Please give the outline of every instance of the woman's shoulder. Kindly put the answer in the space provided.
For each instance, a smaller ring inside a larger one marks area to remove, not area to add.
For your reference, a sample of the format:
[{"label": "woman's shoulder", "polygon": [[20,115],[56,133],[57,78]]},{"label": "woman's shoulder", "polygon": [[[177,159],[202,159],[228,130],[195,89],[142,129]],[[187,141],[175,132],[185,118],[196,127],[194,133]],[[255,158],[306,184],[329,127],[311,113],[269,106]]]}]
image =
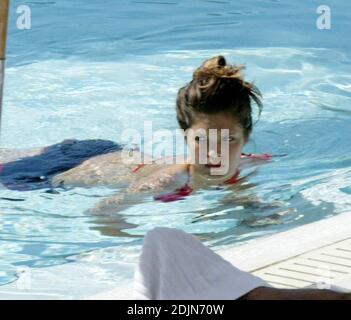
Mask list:
[{"label": "woman's shoulder", "polygon": [[108,185],[118,185],[124,181],[132,180],[133,176],[131,172],[133,164],[128,165],[124,163],[120,151],[114,151],[112,152],[95,156],[84,161],[77,166],[67,171],[58,174],[53,177],[52,182],[54,186],[62,185],[69,186],[85,186]]}]

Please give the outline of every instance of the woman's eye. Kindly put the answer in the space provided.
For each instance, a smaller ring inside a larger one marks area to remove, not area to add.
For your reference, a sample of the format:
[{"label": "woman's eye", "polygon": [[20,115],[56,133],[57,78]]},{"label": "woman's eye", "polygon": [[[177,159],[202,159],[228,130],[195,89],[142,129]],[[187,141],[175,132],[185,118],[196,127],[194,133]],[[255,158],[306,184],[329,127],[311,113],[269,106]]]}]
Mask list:
[{"label": "woman's eye", "polygon": [[237,139],[234,137],[227,137],[223,138],[224,141],[235,142]]},{"label": "woman's eye", "polygon": [[196,138],[195,136],[195,141],[198,142],[203,141],[207,141],[207,137],[206,136],[202,137],[197,136]]}]

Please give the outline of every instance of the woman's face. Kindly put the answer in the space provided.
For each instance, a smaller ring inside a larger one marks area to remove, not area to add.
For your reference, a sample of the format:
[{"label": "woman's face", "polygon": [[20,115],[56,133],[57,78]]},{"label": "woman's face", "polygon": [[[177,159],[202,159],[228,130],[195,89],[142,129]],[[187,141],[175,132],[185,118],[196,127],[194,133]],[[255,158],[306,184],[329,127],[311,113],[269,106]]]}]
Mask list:
[{"label": "woman's face", "polygon": [[242,150],[246,142],[245,139],[244,130],[235,117],[228,113],[218,113],[214,114],[201,114],[197,115],[196,120],[187,134],[187,143],[190,150],[190,156],[193,164],[192,168],[195,173],[199,174],[207,179],[216,180],[225,180],[231,177],[235,174],[239,164]]}]

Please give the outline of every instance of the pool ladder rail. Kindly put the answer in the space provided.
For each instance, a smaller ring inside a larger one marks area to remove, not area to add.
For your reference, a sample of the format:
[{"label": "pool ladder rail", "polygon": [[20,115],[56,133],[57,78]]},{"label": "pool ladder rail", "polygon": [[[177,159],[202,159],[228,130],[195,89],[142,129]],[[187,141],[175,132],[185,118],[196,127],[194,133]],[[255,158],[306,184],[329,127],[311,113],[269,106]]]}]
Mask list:
[{"label": "pool ladder rail", "polygon": [[9,4],[9,0],[0,0],[0,136],[1,134],[1,129],[2,107],[3,95],[4,79],[5,68],[6,48],[7,33],[8,25]]}]

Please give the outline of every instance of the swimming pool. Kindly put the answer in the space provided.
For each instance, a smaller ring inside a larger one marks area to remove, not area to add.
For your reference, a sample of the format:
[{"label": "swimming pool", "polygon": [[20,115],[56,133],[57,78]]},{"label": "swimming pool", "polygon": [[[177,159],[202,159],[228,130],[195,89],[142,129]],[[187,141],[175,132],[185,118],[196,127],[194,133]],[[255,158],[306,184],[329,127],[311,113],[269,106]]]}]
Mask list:
[{"label": "swimming pool", "polygon": [[[332,7],[332,30],[319,30],[316,26],[318,1],[306,1],[298,4],[291,1],[246,1],[239,4],[228,1],[105,1],[103,6],[99,1],[26,1],[32,11],[32,30],[16,30],[16,7],[22,2],[12,1],[1,148],[25,148],[49,145],[68,138],[87,139],[99,138],[119,141],[119,136],[125,128],[138,128],[143,120],[152,120],[155,129],[177,128],[174,106],[177,89],[188,81],[194,68],[204,59],[222,53],[230,62],[247,64],[247,78],[254,81],[264,94],[264,110],[245,151],[288,155],[261,167],[256,175],[251,177],[245,195],[257,195],[267,202],[281,201],[282,207],[248,207],[238,204],[219,204],[225,193],[217,190],[197,193],[182,201],[156,204],[151,198],[122,212],[126,220],[137,227],[120,232],[113,217],[99,219],[84,212],[103,198],[117,191],[107,188],[75,188],[50,194],[44,190],[21,192],[0,188],[0,285],[15,281],[22,267],[37,268],[63,264],[78,260],[88,264],[97,260],[101,262],[117,261],[120,267],[104,281],[124,281],[131,278],[144,233],[155,226],[177,227],[197,235],[215,250],[277,232],[351,210],[351,130],[350,121],[351,75],[350,44],[346,41],[351,22],[347,15],[351,5],[341,1],[334,1]],[[118,255],[99,250],[119,247]]]}]

